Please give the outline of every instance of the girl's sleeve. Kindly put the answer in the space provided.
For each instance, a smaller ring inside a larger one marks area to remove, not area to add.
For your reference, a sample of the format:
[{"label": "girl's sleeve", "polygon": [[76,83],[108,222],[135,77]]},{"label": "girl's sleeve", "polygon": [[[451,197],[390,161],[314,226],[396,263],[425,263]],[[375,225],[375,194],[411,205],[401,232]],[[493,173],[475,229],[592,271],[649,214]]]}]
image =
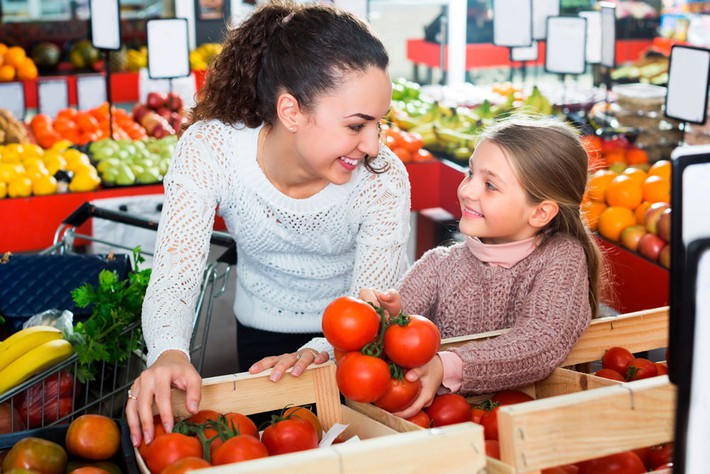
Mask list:
[{"label": "girl's sleeve", "polygon": [[591,318],[588,294],[588,276],[585,256],[580,246],[574,242],[565,241],[557,252],[552,252],[550,258],[540,270],[526,301],[514,310],[519,313],[515,324],[511,331],[498,337],[479,342],[473,342],[451,350],[463,360],[463,384],[461,390],[462,394],[480,394],[527,385],[542,380],[564,361],[589,323]]},{"label": "girl's sleeve", "polygon": [[210,143],[202,144],[206,139],[201,130],[188,130],[181,139],[171,160],[170,168],[164,180],[165,199],[158,230],[152,271],[143,306],[142,324],[148,351],[148,366],[152,365],[160,354],[167,350],[180,350],[189,356],[190,341],[195,320],[195,308],[201,285],[210,244],[210,238],[213,227],[215,208],[218,203],[217,189],[220,185],[216,166],[214,162],[215,150],[210,150]]},{"label": "girl's sleeve", "polygon": [[360,202],[364,210],[365,216],[358,232],[353,273],[350,290],[350,295],[357,296],[362,288],[372,287],[379,289],[392,288],[409,266],[406,253],[409,234],[410,194],[410,186],[407,172],[402,162],[388,151],[384,151],[388,156],[387,160],[391,167],[384,173],[371,180],[372,186],[376,186],[376,192],[365,193],[369,202]]},{"label": "girl's sleeve", "polygon": [[446,249],[436,248],[430,250],[421,257],[403,277],[396,287],[400,293],[402,305],[402,311],[408,314],[417,314],[428,318],[438,325],[436,313],[441,280],[446,277],[439,272],[445,267],[442,253]]}]

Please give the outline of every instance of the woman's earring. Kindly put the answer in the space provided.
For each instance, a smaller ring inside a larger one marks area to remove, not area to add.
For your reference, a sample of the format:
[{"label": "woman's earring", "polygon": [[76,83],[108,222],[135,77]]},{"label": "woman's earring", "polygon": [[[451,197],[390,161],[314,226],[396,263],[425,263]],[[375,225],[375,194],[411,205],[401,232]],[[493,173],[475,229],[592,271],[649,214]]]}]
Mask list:
[{"label": "woman's earring", "polygon": [[289,127],[289,131],[292,133],[295,133],[296,130],[294,126],[290,126],[292,127]]}]

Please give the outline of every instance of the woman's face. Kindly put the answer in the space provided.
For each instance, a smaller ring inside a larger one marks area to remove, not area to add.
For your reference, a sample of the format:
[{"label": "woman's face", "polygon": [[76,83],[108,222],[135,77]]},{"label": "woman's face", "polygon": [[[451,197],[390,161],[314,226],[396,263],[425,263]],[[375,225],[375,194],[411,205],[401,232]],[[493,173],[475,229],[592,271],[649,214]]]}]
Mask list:
[{"label": "woman's face", "polygon": [[318,98],[315,103],[311,114],[300,116],[297,133],[295,135],[295,147],[303,168],[312,178],[322,179],[335,184],[343,184],[351,180],[352,172],[359,166],[363,166],[365,156],[377,156],[380,147],[378,128],[379,121],[387,112],[390,106],[392,87],[390,78],[386,71],[375,67],[370,67],[364,72],[348,72],[342,84],[335,90]]}]

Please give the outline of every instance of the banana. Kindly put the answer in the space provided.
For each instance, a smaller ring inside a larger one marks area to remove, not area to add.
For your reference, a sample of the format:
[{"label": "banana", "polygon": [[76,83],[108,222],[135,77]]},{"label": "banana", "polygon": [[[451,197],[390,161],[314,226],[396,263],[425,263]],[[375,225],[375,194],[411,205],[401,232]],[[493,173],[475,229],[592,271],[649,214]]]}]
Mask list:
[{"label": "banana", "polygon": [[62,332],[56,328],[49,326],[33,326],[19,331],[9,337],[0,344],[0,372],[17,359],[31,350],[46,342],[62,338]]},{"label": "banana", "polygon": [[73,352],[73,345],[64,339],[55,339],[44,343],[36,347],[18,358],[4,369],[0,371],[0,395],[28,379],[33,375],[58,363],[70,356]]}]

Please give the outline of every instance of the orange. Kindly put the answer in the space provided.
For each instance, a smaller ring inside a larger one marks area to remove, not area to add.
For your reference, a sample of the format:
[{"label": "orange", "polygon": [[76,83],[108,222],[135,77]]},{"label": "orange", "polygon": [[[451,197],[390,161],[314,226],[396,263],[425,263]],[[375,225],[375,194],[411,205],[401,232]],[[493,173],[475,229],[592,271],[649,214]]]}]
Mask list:
[{"label": "orange", "polygon": [[659,160],[649,167],[648,176],[659,176],[668,180],[670,180],[671,174],[671,162],[668,160]]},{"label": "orange", "polygon": [[604,156],[607,166],[611,166],[614,163],[619,162],[626,163],[626,150],[622,148],[616,148],[618,149],[609,150],[604,153]]},{"label": "orange", "polygon": [[7,45],[3,43],[0,43],[0,55],[4,56],[8,49]]},{"label": "orange", "polygon": [[604,200],[605,192],[608,185],[617,175],[617,174],[611,171],[602,169],[597,171],[589,178],[587,186],[587,194],[590,199],[603,202]]},{"label": "orange", "polygon": [[35,64],[31,58],[26,58],[16,69],[17,78],[20,80],[32,80],[37,79],[38,75],[38,70]]},{"label": "orange", "polygon": [[16,46],[14,46],[7,49],[4,56],[4,63],[8,65],[12,66],[16,68],[22,64],[26,58],[26,54],[23,48]]},{"label": "orange", "polygon": [[621,174],[610,181],[606,189],[605,194],[605,200],[609,206],[622,206],[633,210],[643,201],[643,193],[641,184],[636,180],[626,175]]},{"label": "orange", "polygon": [[634,146],[631,146],[626,151],[626,161],[629,165],[636,164],[643,164],[648,163],[648,154],[644,150]]},{"label": "orange", "polygon": [[13,66],[9,65],[2,65],[4,66],[0,66],[0,82],[6,82],[14,80],[15,76],[15,69]]},{"label": "orange", "polygon": [[581,208],[581,212],[583,220],[591,231],[598,231],[599,218],[601,214],[608,206],[603,202],[599,201],[588,200],[582,204]]},{"label": "orange", "polygon": [[652,203],[659,202],[670,202],[670,192],[671,188],[669,179],[665,179],[657,175],[650,175],[645,181],[643,185],[643,199]]},{"label": "orange", "polygon": [[627,167],[621,174],[628,176],[633,179],[637,181],[642,185],[647,177],[647,173],[639,168],[631,167]]},{"label": "orange", "polygon": [[645,226],[645,218],[646,212],[650,207],[652,203],[647,201],[643,201],[635,210],[634,212],[637,224]]},{"label": "orange", "polygon": [[618,242],[620,237],[621,231],[627,227],[636,224],[636,219],[632,210],[628,208],[619,206],[611,206],[604,210],[599,217],[598,232],[607,239]]}]

